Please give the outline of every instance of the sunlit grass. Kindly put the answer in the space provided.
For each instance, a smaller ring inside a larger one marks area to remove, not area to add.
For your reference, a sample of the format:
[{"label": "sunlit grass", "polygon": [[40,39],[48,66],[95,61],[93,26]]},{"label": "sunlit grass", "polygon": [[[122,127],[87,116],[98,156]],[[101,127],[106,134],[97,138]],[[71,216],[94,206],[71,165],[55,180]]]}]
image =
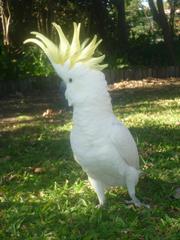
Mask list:
[{"label": "sunlit grass", "polygon": [[[68,239],[83,239],[87,240],[94,239],[132,239],[160,240],[179,239],[180,222],[179,217],[180,205],[179,200],[172,198],[175,188],[180,186],[179,151],[178,139],[180,135],[179,124],[180,115],[179,110],[180,100],[177,87],[163,89],[145,89],[120,90],[112,93],[113,104],[115,113],[130,129],[137,143],[140,152],[141,166],[146,174],[140,181],[137,188],[137,195],[145,202],[151,204],[151,209],[139,209],[125,205],[124,200],[128,198],[127,191],[121,188],[111,189],[107,194],[107,204],[105,209],[96,209],[97,198],[89,185],[85,174],[73,159],[69,141],[69,132],[72,126],[71,117],[71,112],[64,111],[46,118],[42,117],[43,110],[36,109],[34,104],[32,110],[25,111],[18,115],[9,113],[8,118],[1,123],[0,156],[0,239],[26,239]],[[50,107],[58,109],[58,103],[52,102]],[[19,101],[13,105],[23,104]],[[27,109],[28,103],[25,99]],[[48,107],[48,98],[46,105]]]}]

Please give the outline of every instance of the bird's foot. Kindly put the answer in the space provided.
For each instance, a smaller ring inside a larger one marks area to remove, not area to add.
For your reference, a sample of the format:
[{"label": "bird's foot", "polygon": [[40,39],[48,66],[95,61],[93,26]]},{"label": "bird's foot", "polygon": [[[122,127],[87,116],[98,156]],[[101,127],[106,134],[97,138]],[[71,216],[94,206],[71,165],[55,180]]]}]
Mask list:
[{"label": "bird's foot", "polygon": [[141,202],[137,199],[135,200],[126,200],[125,203],[129,205],[133,204],[137,207],[140,208],[141,207],[150,208],[150,205],[146,204],[145,204]]},{"label": "bird's foot", "polygon": [[96,204],[96,209],[102,209],[104,206],[105,205],[99,204],[97,206]]},{"label": "bird's foot", "polygon": [[96,209],[102,209],[106,207],[106,202],[102,202],[96,205]]}]

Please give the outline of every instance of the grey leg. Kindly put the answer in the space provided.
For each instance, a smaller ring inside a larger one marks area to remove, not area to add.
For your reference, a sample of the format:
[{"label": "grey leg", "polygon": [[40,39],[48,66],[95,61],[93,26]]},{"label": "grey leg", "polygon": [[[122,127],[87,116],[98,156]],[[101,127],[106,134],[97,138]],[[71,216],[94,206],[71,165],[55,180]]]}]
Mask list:
[{"label": "grey leg", "polygon": [[136,207],[140,207],[143,206],[149,208],[149,205],[147,205],[143,203],[141,203],[141,201],[136,197],[135,190],[136,185],[138,181],[139,175],[138,171],[135,169],[131,168],[126,177],[126,185],[128,190],[129,196],[130,196],[132,200],[128,201],[125,202],[129,204],[133,203]]},{"label": "grey leg", "polygon": [[104,184],[99,181],[94,179],[90,177],[88,177],[89,181],[90,181],[91,185],[96,193],[99,201],[99,203],[98,207],[100,207],[104,205],[105,201],[105,188]]}]

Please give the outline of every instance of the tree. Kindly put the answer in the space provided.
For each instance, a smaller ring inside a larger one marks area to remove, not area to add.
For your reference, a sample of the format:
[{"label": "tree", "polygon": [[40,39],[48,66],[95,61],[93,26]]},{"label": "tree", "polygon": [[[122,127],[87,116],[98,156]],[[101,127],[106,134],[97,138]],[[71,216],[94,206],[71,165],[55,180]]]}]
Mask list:
[{"label": "tree", "polygon": [[178,0],[167,0],[169,6],[170,12],[169,22],[171,29],[173,35],[175,35],[175,13],[178,6],[180,6],[180,1]]},{"label": "tree", "polygon": [[108,53],[109,51],[110,53],[112,44],[111,43],[110,32],[109,25],[110,27],[109,20],[110,20],[108,14],[107,5],[108,1],[106,0],[92,0],[91,4],[89,6],[89,17],[88,21],[90,25],[90,31],[96,33],[98,33],[101,39],[102,38],[104,41],[105,47],[107,51]]},{"label": "tree", "polygon": [[117,27],[118,27],[117,31],[119,42],[119,44],[121,47],[126,49],[128,44],[128,34],[126,21],[125,4],[125,0],[120,0],[122,1],[116,0],[111,0],[112,4],[114,4],[114,5],[117,9],[118,15],[118,19],[117,23],[118,21]]},{"label": "tree", "polygon": [[172,63],[175,63],[175,56],[173,46],[173,36],[171,28],[166,15],[164,11],[163,1],[161,0],[156,0],[156,5],[154,1],[155,0],[148,0],[150,9],[151,9],[152,15],[154,20],[158,25],[161,28],[164,41],[167,47],[167,49],[169,53],[170,58]]},{"label": "tree", "polygon": [[3,38],[3,42],[5,46],[9,46],[10,42],[9,35],[9,31],[11,16],[11,14],[8,1],[6,1],[0,0],[0,14],[2,26]]}]

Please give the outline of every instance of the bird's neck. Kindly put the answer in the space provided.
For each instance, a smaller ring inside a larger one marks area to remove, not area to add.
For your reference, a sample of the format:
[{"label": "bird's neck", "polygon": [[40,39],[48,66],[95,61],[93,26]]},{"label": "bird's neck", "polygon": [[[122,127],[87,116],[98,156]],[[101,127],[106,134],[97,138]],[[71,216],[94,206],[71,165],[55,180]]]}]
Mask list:
[{"label": "bird's neck", "polygon": [[81,129],[81,130],[86,129],[94,129],[98,130],[98,128],[104,124],[111,119],[112,119],[113,115],[111,100],[108,92],[106,94],[90,100],[89,99],[83,103],[73,107],[73,121],[74,127]]}]

